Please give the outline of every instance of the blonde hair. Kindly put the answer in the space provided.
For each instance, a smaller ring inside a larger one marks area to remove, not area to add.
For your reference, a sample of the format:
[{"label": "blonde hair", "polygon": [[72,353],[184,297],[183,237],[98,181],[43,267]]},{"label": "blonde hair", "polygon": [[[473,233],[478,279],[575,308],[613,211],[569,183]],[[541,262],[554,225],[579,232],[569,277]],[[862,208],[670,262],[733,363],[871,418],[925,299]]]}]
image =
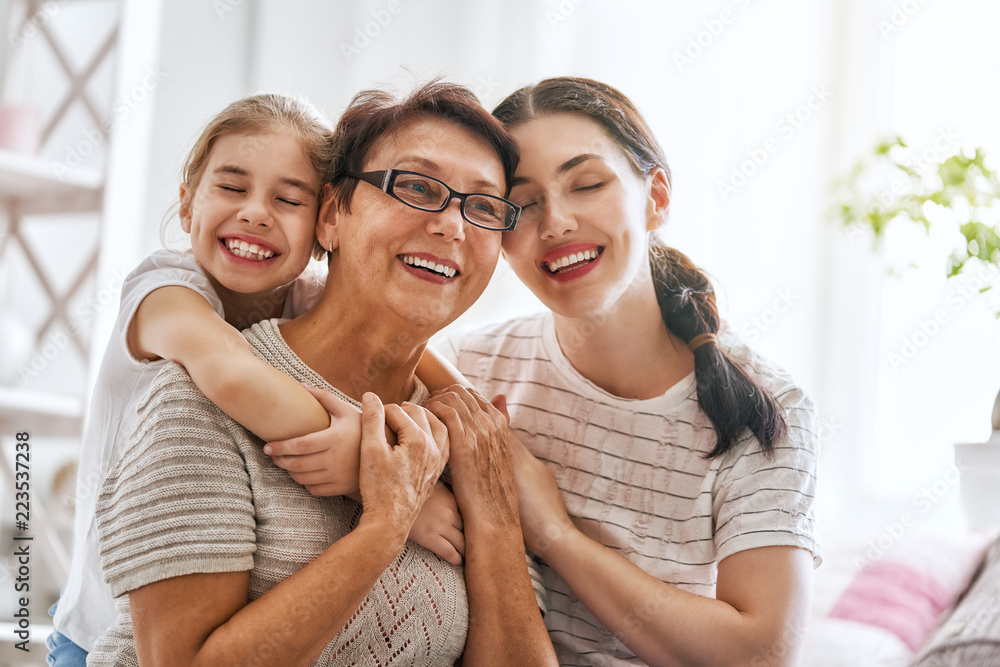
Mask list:
[{"label": "blonde hair", "polygon": [[[333,126],[325,116],[312,104],[303,100],[272,93],[259,93],[232,102],[221,111],[205,126],[189,152],[182,171],[182,181],[187,187],[187,201],[179,203],[177,207],[187,204],[198,188],[214,144],[220,137],[231,134],[260,133],[281,129],[290,129],[296,134],[311,164],[322,181],[325,181],[333,158]],[[313,257],[321,257],[324,251],[318,243],[314,243]],[[160,234],[164,236],[166,224]]]}]

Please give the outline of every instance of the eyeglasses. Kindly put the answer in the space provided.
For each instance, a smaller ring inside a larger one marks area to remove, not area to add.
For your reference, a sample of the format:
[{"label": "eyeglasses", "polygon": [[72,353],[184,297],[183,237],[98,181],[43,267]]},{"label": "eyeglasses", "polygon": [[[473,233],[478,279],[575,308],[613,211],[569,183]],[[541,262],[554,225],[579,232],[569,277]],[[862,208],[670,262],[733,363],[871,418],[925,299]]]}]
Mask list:
[{"label": "eyeglasses", "polygon": [[471,224],[481,228],[500,231],[514,230],[521,211],[520,207],[505,199],[487,194],[457,192],[441,181],[416,172],[396,169],[388,169],[348,175],[379,188],[397,200],[415,209],[432,212],[442,212],[454,198],[459,199],[462,217]]}]

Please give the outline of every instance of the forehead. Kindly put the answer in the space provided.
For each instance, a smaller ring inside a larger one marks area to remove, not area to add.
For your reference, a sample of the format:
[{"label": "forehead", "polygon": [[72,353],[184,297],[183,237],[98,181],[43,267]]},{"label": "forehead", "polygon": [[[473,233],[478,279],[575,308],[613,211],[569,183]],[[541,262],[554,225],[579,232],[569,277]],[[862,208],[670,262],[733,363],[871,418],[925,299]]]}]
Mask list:
[{"label": "forehead", "polygon": [[502,164],[494,147],[483,138],[456,122],[434,117],[424,117],[408,121],[378,141],[364,166],[365,170],[400,168],[418,171],[445,181],[454,180],[466,183],[477,183],[491,186],[503,192],[504,180]]},{"label": "forehead", "polygon": [[521,152],[521,160],[516,173],[523,175],[527,172],[543,171],[548,172],[555,171],[569,160],[581,155],[595,155],[612,166],[632,168],[624,153],[598,122],[583,115],[571,113],[556,113],[543,116],[514,126],[511,130]]},{"label": "forehead", "polygon": [[277,129],[272,131],[240,133],[230,133],[219,136],[214,142],[208,156],[208,164],[212,166],[224,163],[263,169],[269,167],[285,169],[300,169],[313,170],[307,151],[297,135],[290,131]]}]

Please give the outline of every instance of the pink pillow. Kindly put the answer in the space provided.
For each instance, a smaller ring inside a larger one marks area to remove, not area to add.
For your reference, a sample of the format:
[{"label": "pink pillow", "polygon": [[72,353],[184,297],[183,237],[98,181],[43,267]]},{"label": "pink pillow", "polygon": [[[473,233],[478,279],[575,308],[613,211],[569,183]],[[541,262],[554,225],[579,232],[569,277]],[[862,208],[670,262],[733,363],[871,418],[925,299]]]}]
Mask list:
[{"label": "pink pillow", "polygon": [[851,583],[830,612],[830,617],[856,621],[889,630],[901,639],[915,652],[921,647],[934,628],[940,615],[953,604],[956,594],[948,589],[932,575],[901,562],[879,561],[866,566]]},{"label": "pink pillow", "polygon": [[849,620],[885,629],[893,633],[915,652],[926,642],[944,612],[949,609],[964,590],[983,555],[986,540],[984,535],[971,535],[956,539],[918,539],[897,545],[880,559],[863,562],[861,569],[844,591],[829,613],[829,617]]}]

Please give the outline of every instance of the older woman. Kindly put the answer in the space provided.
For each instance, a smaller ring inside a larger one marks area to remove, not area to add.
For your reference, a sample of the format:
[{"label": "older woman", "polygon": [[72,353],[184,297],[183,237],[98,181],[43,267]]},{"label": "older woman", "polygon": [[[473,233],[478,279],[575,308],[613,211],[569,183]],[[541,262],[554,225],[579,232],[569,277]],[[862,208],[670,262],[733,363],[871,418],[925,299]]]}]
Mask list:
[{"label": "older woman", "polygon": [[[463,87],[432,83],[399,102],[375,91],[356,96],[337,128],[338,163],[317,226],[317,238],[330,252],[328,283],[318,304],[299,319],[263,321],[244,333],[257,354],[298,381],[332,391],[362,407],[363,436],[359,482],[363,505],[345,497],[314,497],[262,454],[261,442],[206,400],[179,366],[162,372],[140,408],[132,445],[107,478],[98,506],[104,570],[117,598],[118,622],[91,654],[90,664],[318,664],[437,665],[454,663],[541,664],[554,660],[525,568],[509,461],[502,437],[507,425],[492,405],[461,388],[437,401],[439,420],[418,406],[428,395],[413,371],[429,337],[466,310],[485,288],[499,255],[501,231],[516,221],[516,209],[503,199],[516,165],[516,149],[501,127]],[[449,447],[455,495],[463,514],[466,536],[465,571],[405,540],[410,524],[443,468]],[[383,420],[398,434],[399,444],[390,448],[382,431]]]}]

